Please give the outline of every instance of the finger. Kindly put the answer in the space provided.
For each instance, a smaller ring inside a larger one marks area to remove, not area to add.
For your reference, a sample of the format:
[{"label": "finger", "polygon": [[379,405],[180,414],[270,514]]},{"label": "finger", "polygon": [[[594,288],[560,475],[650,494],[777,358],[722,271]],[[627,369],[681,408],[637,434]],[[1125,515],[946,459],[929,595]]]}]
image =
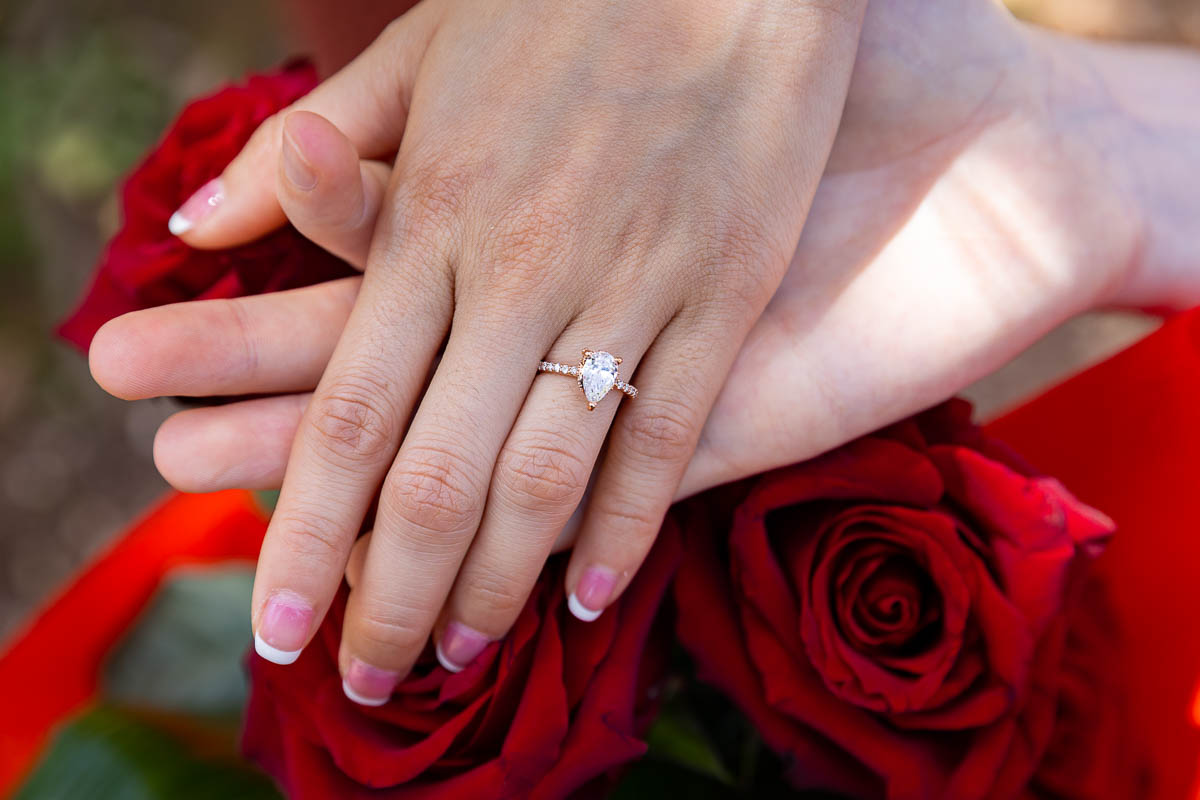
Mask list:
[{"label": "finger", "polygon": [[[347,697],[367,705],[384,703],[421,654],[480,521],[495,459],[526,395],[533,373],[514,370],[522,353],[544,351],[553,336],[528,326],[499,335],[506,327],[496,315],[474,303],[462,302],[444,355],[383,486],[372,537],[358,587],[350,595],[345,616],[340,660]],[[536,365],[536,356],[523,362]]]},{"label": "finger", "polygon": [[293,226],[307,238],[361,270],[365,267],[368,250],[391,170],[386,164],[376,161],[361,161],[352,142],[328,120],[313,112],[295,111],[284,117],[281,151],[276,193],[282,209]]},{"label": "finger", "polygon": [[[358,584],[372,533],[368,531],[357,539],[351,550],[347,563],[345,578],[352,590]],[[559,552],[570,547],[574,540],[574,528],[569,524],[564,530],[568,535],[560,535],[555,541],[551,552]],[[586,508],[586,498],[576,510],[572,517],[578,516],[580,509]]]},{"label": "finger", "polygon": [[413,80],[440,11],[436,4],[422,3],[392,23],[361,55],[294,104],[266,120],[221,175],[200,188],[170,219],[168,229],[194,247],[209,249],[223,248],[250,241],[281,225],[285,218],[275,192],[284,118],[292,111],[302,110],[321,115],[345,135],[361,158],[381,158],[396,150],[400,142],[409,109]]},{"label": "finger", "polygon": [[[352,548],[347,562],[346,573],[346,581],[352,589],[358,584],[372,533],[368,531],[357,539]],[[577,520],[581,518],[588,505],[588,494],[585,490],[584,497],[559,535],[555,540],[551,549],[552,553],[562,552],[573,546],[578,526]]]},{"label": "finger", "polygon": [[[348,553],[400,443],[401,435],[450,323],[452,284],[447,241],[429,223],[420,228],[429,234],[412,234],[414,216],[388,213],[407,229],[400,237],[412,246],[388,250],[389,263],[366,272],[356,304],[296,433],[276,508],[265,535],[254,582],[252,622],[258,654],[280,663],[292,663],[308,641],[341,583]],[[379,234],[391,241],[399,232],[393,224],[380,225]]]},{"label": "finger", "polygon": [[90,369],[96,382],[112,395],[130,400],[161,396],[204,396],[279,393],[311,390],[319,380],[350,314],[362,279],[353,277],[294,290],[236,299],[186,302],[129,313],[108,322],[97,332],[89,352]]},{"label": "finger", "polygon": [[[655,342],[632,380],[639,395],[623,401],[593,486],[590,506],[584,516],[566,576],[569,608],[575,616],[587,622],[595,619],[620,595],[650,550],[693,453],[704,422],[734,355],[730,351],[729,336],[722,340],[695,335],[693,325],[677,317]],[[735,349],[740,336],[732,339]]]},{"label": "finger", "polygon": [[398,262],[381,271],[368,271],[347,326],[305,413],[291,451],[280,496],[265,536],[255,579],[252,620],[258,654],[279,663],[291,663],[307,643],[341,582],[348,553],[399,445],[400,438],[438,348],[449,326],[452,297],[447,257],[433,245],[396,251]]},{"label": "finger", "polygon": [[362,570],[372,533],[368,531],[355,541],[348,559],[345,578],[352,591],[358,585],[361,578]]},{"label": "finger", "polygon": [[[590,412],[576,376],[547,373],[538,376],[497,460],[484,516],[446,605],[443,630],[438,638],[437,656],[444,667],[454,672],[466,667],[491,641],[501,638],[516,620],[556,540],[582,499],[594,465],[623,395],[615,388]],[[605,335],[597,324],[577,322],[559,339],[548,360],[579,365],[582,337],[597,337],[625,357],[618,369],[632,370],[650,339],[615,333]]]},{"label": "finger", "polygon": [[449,325],[452,305],[451,239],[432,223],[421,223],[415,214],[387,212],[396,223],[380,225],[379,234],[386,242],[399,237],[413,246],[388,249],[389,264],[367,271],[352,313],[296,433],[276,508],[266,532],[254,582],[252,622],[258,654],[280,663],[293,662],[307,643],[340,584],[350,549],[398,447],[402,433]]},{"label": "finger", "polygon": [[282,483],[290,447],[312,394],[302,393],[250,400],[227,405],[186,410],[169,417],[158,430],[154,443],[154,460],[159,472],[174,488],[187,492],[210,492],[233,488],[263,490],[278,489]]}]

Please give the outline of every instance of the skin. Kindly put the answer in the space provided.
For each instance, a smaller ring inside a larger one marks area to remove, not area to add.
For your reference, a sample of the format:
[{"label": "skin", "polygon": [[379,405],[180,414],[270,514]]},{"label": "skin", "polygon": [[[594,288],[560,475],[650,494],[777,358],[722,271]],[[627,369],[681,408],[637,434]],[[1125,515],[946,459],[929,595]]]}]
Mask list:
[{"label": "skin", "polygon": [[[1187,264],[1187,223],[1200,209],[1187,177],[1200,165],[1200,96],[1197,57],[1179,52],[1078,43],[1020,27],[989,4],[892,2],[870,6],[844,117],[806,228],[778,290],[744,341],[673,496],[680,497],[720,482],[810,456],[939,400],[992,370],[1061,320],[1097,305],[1188,305],[1200,292],[1195,266]],[[357,279],[291,293],[138,312],[105,327],[93,347],[93,369],[103,386],[121,396],[298,392],[284,396],[182,413],[163,426],[155,456],[167,477],[188,489],[276,485],[304,410],[355,304]],[[372,270],[369,255],[387,169],[357,162],[361,149],[323,118],[295,113],[280,123],[319,173],[315,185],[291,185],[282,166],[277,193],[283,210],[308,236]],[[357,594],[370,586],[377,545],[359,543],[350,566]],[[620,514],[620,496],[598,483],[587,507]],[[568,408],[570,382],[549,375],[539,380]],[[254,363],[227,355],[243,351],[247,337],[258,357]],[[462,614],[452,597],[444,615]],[[586,537],[591,510],[579,516]]]},{"label": "skin", "polygon": [[[398,19],[362,55],[299,104],[333,122],[363,156],[399,150],[380,209],[355,305],[299,426],[257,568],[253,621],[261,654],[293,653],[294,638],[277,636],[279,615],[304,620],[307,642],[341,582],[351,547],[373,500],[379,497],[369,553],[347,607],[340,660],[348,696],[369,704],[383,701],[415,663],[436,625],[440,660],[459,669],[512,625],[555,541],[580,501],[595,467],[595,497],[582,523],[565,583],[577,616],[593,618],[621,594],[652,544],[738,348],[785,274],[836,130],[849,83],[865,0],[833,3],[778,0],[669,3],[429,0]],[[215,246],[259,232],[274,203],[260,170],[277,162],[287,129],[273,121],[224,173],[221,205],[184,236],[199,246]],[[620,372],[644,383],[636,404],[614,396],[591,413],[568,381],[535,377],[538,361],[573,362],[589,346],[624,357]],[[282,162],[297,188],[312,182],[303,158]]]}]

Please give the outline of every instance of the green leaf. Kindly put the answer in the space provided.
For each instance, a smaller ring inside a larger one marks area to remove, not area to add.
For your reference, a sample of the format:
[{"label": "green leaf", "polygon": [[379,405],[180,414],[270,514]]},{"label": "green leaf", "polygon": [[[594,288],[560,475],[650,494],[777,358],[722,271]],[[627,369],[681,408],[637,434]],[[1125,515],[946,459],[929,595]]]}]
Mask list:
[{"label": "green leaf", "polygon": [[253,573],[248,565],[225,566],[180,568],[167,576],[145,613],[107,661],[102,679],[102,697],[114,704],[155,712],[190,716],[239,718],[244,707],[248,690],[243,660],[252,636],[249,619]]},{"label": "green leaf", "polygon": [[736,785],[736,780],[723,762],[715,746],[691,710],[681,702],[668,703],[654,723],[647,737],[650,757],[679,765],[729,786]]},{"label": "green leaf", "polygon": [[280,494],[278,490],[258,490],[253,493],[258,505],[268,514],[273,513]]},{"label": "green leaf", "polygon": [[14,796],[12,800],[76,800],[80,798],[103,798],[107,800],[276,800],[281,796],[264,774],[235,763],[205,761],[192,756],[172,738],[128,715],[110,708],[100,707],[77,718],[60,732],[31,776]]}]

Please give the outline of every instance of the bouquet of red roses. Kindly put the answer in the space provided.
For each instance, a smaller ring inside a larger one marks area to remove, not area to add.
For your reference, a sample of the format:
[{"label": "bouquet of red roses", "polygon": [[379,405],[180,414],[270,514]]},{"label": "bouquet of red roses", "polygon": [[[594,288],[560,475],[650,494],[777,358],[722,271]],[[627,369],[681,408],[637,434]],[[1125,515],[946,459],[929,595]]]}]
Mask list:
[{"label": "bouquet of red roses", "polygon": [[[814,797],[890,798],[1137,797],[1148,787],[1141,751],[1112,735],[1122,715],[1119,659],[1100,661],[1119,641],[1103,583],[1093,566],[1115,525],[972,422],[969,404],[952,401],[808,461],[706,492],[672,508],[653,552],[627,592],[597,622],[583,623],[566,612],[561,557],[552,557],[512,631],[460,673],[449,673],[429,654],[381,708],[360,707],[344,697],[336,663],[345,588],[312,643],[293,666],[275,666],[252,655],[241,748],[292,797],[561,797],[575,795],[725,797],[811,792]],[[234,157],[260,122],[316,85],[311,68],[295,64],[193,103],[124,186],[124,226],[110,245],[90,291],[61,333],[83,347],[103,322],[124,312],[177,301],[272,291],[349,275],[352,270],[286,227],[264,239],[229,251],[193,251],[166,231],[169,213]],[[1079,754],[1105,762],[1080,771]]]}]

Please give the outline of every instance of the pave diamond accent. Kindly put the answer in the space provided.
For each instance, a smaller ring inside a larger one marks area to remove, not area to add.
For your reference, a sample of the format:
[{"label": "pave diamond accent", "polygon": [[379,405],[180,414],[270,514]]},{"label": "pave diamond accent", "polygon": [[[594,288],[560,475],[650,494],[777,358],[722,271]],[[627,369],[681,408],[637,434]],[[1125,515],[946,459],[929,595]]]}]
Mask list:
[{"label": "pave diamond accent", "polygon": [[552,362],[542,361],[538,368],[540,372],[550,372],[573,376],[579,376],[579,367],[577,366],[563,364]]},{"label": "pave diamond accent", "polygon": [[616,359],[610,353],[603,351],[589,352],[582,364],[580,374],[580,382],[587,400],[591,404],[599,403],[615,385],[617,378],[617,366]]}]

